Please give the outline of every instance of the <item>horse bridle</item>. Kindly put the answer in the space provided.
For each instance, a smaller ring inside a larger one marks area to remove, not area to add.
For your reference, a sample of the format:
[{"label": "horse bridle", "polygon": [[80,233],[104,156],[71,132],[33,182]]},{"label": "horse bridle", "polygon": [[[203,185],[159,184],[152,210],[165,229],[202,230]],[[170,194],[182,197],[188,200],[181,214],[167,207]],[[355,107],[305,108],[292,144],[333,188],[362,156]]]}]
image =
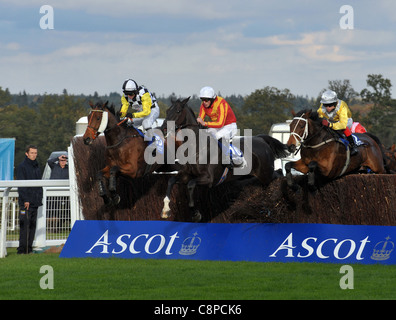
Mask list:
[{"label": "horse bridle", "polygon": [[[109,131],[114,128],[121,125],[123,123],[128,119],[126,118],[125,118],[121,121],[111,128],[107,128],[108,120],[108,111],[104,110],[93,110],[90,112],[101,112],[103,113],[101,123],[98,129],[95,128],[90,125],[90,121],[89,120],[87,128],[93,133],[93,140],[94,140],[103,132]],[[106,146],[106,149],[114,148],[119,146],[126,138],[131,138],[140,137],[139,133],[134,135],[127,135],[122,138],[119,142],[115,144],[110,146]]]},{"label": "horse bridle", "polygon": [[108,115],[107,111],[103,110],[92,110],[91,113],[94,112],[103,112],[100,126],[97,129],[92,126],[91,123],[93,116],[89,119],[88,123],[87,128],[88,129],[92,132],[93,136],[93,140],[94,140],[98,137],[100,133],[104,132],[107,126],[108,120]]},{"label": "horse bridle", "polygon": [[[308,121],[306,118],[300,117],[296,117],[292,119],[294,120],[298,120],[293,130],[290,134],[294,137],[298,144],[296,145],[298,146],[303,143],[303,142],[308,136]],[[295,131],[300,121],[305,121],[304,134],[301,136],[297,133]]]},{"label": "horse bridle", "polygon": [[[301,117],[296,117],[292,119],[294,120],[298,120],[293,130],[290,134],[294,137],[298,144],[296,145],[297,147],[301,145],[307,148],[318,148],[328,143],[336,140],[335,138],[331,138],[324,141],[318,144],[311,146],[303,142],[309,140],[310,140],[316,136],[318,133],[319,135],[320,129],[316,134],[312,135],[308,140],[308,133],[309,135],[308,128],[308,119]],[[301,136],[295,132],[295,130],[300,121],[305,121],[304,134]]]}]

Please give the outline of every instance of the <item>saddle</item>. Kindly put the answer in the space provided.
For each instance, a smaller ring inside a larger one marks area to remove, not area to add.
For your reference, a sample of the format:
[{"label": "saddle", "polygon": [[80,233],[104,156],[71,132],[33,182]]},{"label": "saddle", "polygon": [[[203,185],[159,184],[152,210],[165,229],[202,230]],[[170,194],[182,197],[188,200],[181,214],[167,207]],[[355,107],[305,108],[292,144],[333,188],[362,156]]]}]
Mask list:
[{"label": "saddle", "polygon": [[[345,148],[348,149],[349,143],[349,142],[347,139],[347,138],[343,132],[343,131],[339,130],[341,131],[334,131],[337,135],[336,140],[344,144]],[[358,147],[364,145],[364,141],[363,143],[355,134],[352,134],[352,136],[354,140],[356,146]]]}]

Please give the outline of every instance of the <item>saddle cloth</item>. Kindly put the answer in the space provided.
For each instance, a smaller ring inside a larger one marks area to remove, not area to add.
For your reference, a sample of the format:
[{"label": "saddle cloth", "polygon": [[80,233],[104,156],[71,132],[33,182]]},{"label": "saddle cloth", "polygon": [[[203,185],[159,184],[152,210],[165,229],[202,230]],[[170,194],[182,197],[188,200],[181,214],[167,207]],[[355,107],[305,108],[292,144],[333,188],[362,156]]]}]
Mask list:
[{"label": "saddle cloth", "polygon": [[[149,141],[148,146],[149,146],[153,143],[155,143],[155,148],[157,153],[163,154],[164,152],[164,142],[162,138],[159,135],[155,134],[154,134],[151,141]],[[141,137],[142,136],[146,141],[146,137],[143,132],[139,129],[135,127],[135,128]]]},{"label": "saddle cloth", "polygon": [[[352,134],[352,136],[354,140],[356,146],[360,146],[365,144],[354,134]],[[340,137],[341,142],[343,143],[346,148],[348,148],[349,145],[349,141],[347,139]]]}]

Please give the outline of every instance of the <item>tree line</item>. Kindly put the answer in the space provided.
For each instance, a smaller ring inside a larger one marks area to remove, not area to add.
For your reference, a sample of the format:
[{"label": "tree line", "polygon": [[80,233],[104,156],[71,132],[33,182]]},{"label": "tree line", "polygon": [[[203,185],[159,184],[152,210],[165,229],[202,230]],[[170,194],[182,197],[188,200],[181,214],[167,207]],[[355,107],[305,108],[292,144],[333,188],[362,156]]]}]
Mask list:
[{"label": "tree line", "polygon": [[[396,142],[396,100],[391,98],[391,81],[378,74],[369,74],[367,78],[367,87],[359,92],[354,90],[349,80],[328,80],[328,87],[319,92],[317,97],[313,97],[293,95],[289,89],[281,89],[269,86],[257,90],[246,96],[236,94],[229,96],[224,96],[235,112],[239,129],[252,129],[254,135],[261,133],[268,133],[272,124],[286,121],[291,118],[291,110],[297,111],[305,109],[317,110],[320,104],[320,97],[324,90],[329,89],[336,91],[339,98],[347,102],[352,110],[354,120],[362,123],[369,132],[378,136],[385,146],[390,146]],[[101,96],[96,92],[92,95],[70,95],[65,88],[62,94],[46,94],[40,95],[28,94],[24,91],[17,94],[11,94],[8,89],[0,88],[0,138],[16,138],[15,167],[24,159],[24,150],[26,145],[31,144],[37,145],[39,149],[38,161],[43,168],[51,152],[56,151],[66,150],[75,134],[75,124],[78,119],[87,115],[90,109],[88,102],[108,101],[116,106],[116,110],[121,106],[120,101],[121,97],[120,93],[114,92]],[[165,118],[166,110],[176,98],[184,98],[173,93],[168,96],[157,96],[161,112],[159,116]],[[197,114],[201,103],[197,94],[190,97],[189,104]]]}]

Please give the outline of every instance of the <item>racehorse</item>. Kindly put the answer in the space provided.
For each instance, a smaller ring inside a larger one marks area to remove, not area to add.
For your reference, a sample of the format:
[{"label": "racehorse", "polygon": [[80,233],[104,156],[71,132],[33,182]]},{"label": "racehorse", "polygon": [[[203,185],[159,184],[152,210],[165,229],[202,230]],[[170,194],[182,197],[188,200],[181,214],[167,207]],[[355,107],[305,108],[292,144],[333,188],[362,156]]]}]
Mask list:
[{"label": "racehorse", "polygon": [[126,126],[126,117],[122,122],[115,114],[114,105],[108,106],[108,101],[104,104],[99,102],[94,106],[90,101],[91,110],[88,116],[88,125],[83,138],[84,143],[88,145],[92,143],[100,133],[104,133],[106,142],[105,159],[106,157],[106,167],[99,171],[97,177],[98,181],[99,193],[106,205],[115,205],[119,203],[120,198],[116,191],[116,180],[118,173],[133,178],[137,178],[149,173],[162,166],[158,164],[151,165],[146,162],[144,158],[144,152],[149,142],[145,140],[143,134],[133,127]]},{"label": "racehorse", "polygon": [[[170,214],[170,207],[169,207],[171,191],[175,183],[187,184],[189,207],[192,213],[192,220],[196,222],[200,221],[202,216],[194,203],[194,190],[197,185],[202,185],[211,188],[221,183],[226,182],[243,177],[242,175],[235,175],[236,168],[230,169],[222,164],[224,148],[213,136],[207,133],[204,139],[200,139],[200,130],[206,131],[206,127],[202,127],[196,120],[195,112],[187,105],[189,98],[182,100],[179,99],[171,104],[173,105],[167,110],[166,118],[161,128],[166,135],[166,140],[176,139],[176,147],[180,148],[190,144],[195,145],[195,150],[191,160],[182,165],[177,175],[170,178],[168,182],[168,186],[161,216],[164,219],[169,218]],[[239,143],[239,148],[245,155],[250,152],[252,157],[246,157],[247,165],[251,170],[247,175],[257,177],[260,182],[265,186],[269,184],[275,177],[274,172],[274,160],[278,158],[287,157],[287,146],[283,144],[279,141],[267,135],[260,135],[252,137],[241,137]],[[189,136],[188,140],[183,143],[177,137],[187,129],[193,134]],[[172,132],[170,125],[173,121],[174,127]],[[251,145],[247,144],[247,139],[250,139]],[[228,148],[225,152],[229,155]],[[237,139],[233,139],[234,145]],[[206,157],[202,156],[206,151]],[[213,146],[218,149],[214,150]]]},{"label": "racehorse", "polygon": [[383,160],[383,154],[380,147],[374,139],[369,134],[355,134],[363,144],[358,147],[358,155],[350,156],[349,147],[342,142],[340,136],[333,130],[321,124],[322,118],[319,118],[316,111],[309,110],[305,110],[296,114],[292,112],[294,117],[290,125],[290,136],[287,143],[290,152],[295,152],[297,147],[301,145],[301,159],[295,162],[290,162],[286,163],[285,168],[288,186],[296,191],[297,187],[292,180],[291,168],[308,175],[308,185],[310,189],[316,189],[315,184],[315,179],[316,175],[332,180],[343,175],[357,170],[361,167],[368,167],[375,173],[386,173]]}]

